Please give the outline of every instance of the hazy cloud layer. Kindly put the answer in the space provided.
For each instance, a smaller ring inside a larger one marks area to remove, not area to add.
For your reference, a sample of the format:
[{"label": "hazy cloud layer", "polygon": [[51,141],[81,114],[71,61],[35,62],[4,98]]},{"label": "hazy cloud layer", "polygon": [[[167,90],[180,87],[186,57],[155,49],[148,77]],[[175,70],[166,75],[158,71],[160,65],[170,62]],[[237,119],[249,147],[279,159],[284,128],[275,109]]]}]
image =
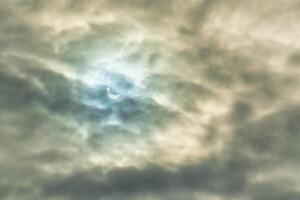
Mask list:
[{"label": "hazy cloud layer", "polygon": [[299,12],[300,0],[278,1],[214,0],[162,1],[148,0],[53,0],[49,1],[31,0],[0,0],[0,199],[7,200],[157,200],[270,200],[300,200],[299,141],[300,119],[299,78],[300,72]]}]

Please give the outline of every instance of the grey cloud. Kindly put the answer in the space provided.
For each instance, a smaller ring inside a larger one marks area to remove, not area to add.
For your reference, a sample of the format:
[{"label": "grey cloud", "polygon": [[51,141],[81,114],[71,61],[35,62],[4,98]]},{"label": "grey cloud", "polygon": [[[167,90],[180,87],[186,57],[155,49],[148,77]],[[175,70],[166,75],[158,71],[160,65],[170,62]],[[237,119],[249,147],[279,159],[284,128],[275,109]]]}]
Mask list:
[{"label": "grey cloud", "polygon": [[53,57],[54,53],[52,45],[42,39],[39,35],[47,32],[37,27],[32,27],[22,22],[19,16],[18,17],[11,13],[13,12],[9,10],[2,13],[1,19],[2,21],[0,29],[1,38],[0,36],[1,53],[12,52],[29,52],[37,55],[41,57]]},{"label": "grey cloud", "polygon": [[[0,80],[1,84],[0,88],[1,92],[1,104],[2,108],[11,109],[23,108],[30,105],[33,101],[38,99],[41,98],[40,93],[40,91],[27,81],[23,79],[17,77],[11,74],[7,73],[2,69],[0,73]],[[4,68],[3,65],[2,68]]]},{"label": "grey cloud", "polygon": [[241,121],[249,120],[253,114],[253,108],[250,102],[241,100],[236,100],[238,101],[234,102],[231,115],[233,121],[236,122],[243,122]]},{"label": "grey cloud", "polygon": [[184,14],[186,18],[186,23],[182,25],[180,25],[177,29],[178,32],[181,36],[189,38],[197,38],[197,40],[201,41],[202,39],[202,34],[203,28],[208,22],[208,21],[213,13],[213,11],[217,10],[219,6],[218,6],[221,1],[217,0],[200,0],[202,1],[198,1],[194,2],[194,6],[187,10]]},{"label": "grey cloud", "polygon": [[299,128],[300,113],[299,106],[296,105],[273,113],[260,119],[256,121],[249,121],[241,127],[237,126],[236,141],[240,143],[244,144],[244,148],[256,153],[258,155],[270,154],[274,156],[287,157],[294,157],[300,149],[298,149],[299,135],[298,136]]},{"label": "grey cloud", "polygon": [[191,9],[192,10],[188,12],[189,22],[191,22],[191,27],[197,30],[201,29],[203,25],[203,23],[207,22],[207,19],[212,12],[212,10],[216,8],[216,5],[221,1],[217,0],[201,0],[203,1],[199,1],[195,7]]},{"label": "grey cloud", "polygon": [[262,183],[255,186],[252,191],[252,195],[251,195],[254,200],[283,200],[287,199],[294,200],[299,199],[300,195],[300,193],[299,192],[292,189],[289,189],[287,185],[283,184],[266,183]]},{"label": "grey cloud", "polygon": [[137,194],[160,194],[189,191],[197,191],[228,196],[236,195],[243,192],[247,183],[246,178],[248,167],[246,163],[243,159],[235,158],[229,158],[229,160],[225,160],[218,158],[212,158],[199,164],[183,166],[173,171],[157,166],[149,166],[144,169],[135,169],[133,168],[112,170],[104,174],[95,169],[91,171],[86,171],[63,178],[59,180],[51,181],[45,185],[44,190],[45,194],[52,196],[66,196],[72,199],[97,199],[103,197],[110,196],[114,194],[129,196]]},{"label": "grey cloud", "polygon": [[[242,88],[235,97],[238,101],[251,102],[254,111],[260,107],[269,107],[279,103],[285,102],[290,94],[297,90],[298,81],[294,74],[286,73],[280,73],[273,70],[273,66],[269,64],[263,56],[269,57],[267,49],[259,55],[251,49],[247,52],[243,49],[230,50],[222,46],[215,41],[209,39],[205,44],[197,45],[179,52],[178,55],[182,60],[186,60],[186,65],[193,66],[192,76],[196,79],[204,79],[203,86],[208,87],[217,94],[219,90],[227,90],[228,92],[238,87]],[[183,68],[179,70],[184,70],[185,65]]]},{"label": "grey cloud", "polygon": [[[289,200],[299,199],[298,177],[289,173],[298,172],[300,150],[299,146],[300,114],[299,101],[294,93],[298,93],[298,76],[299,54],[296,43],[290,46],[287,41],[296,39],[280,31],[280,35],[270,34],[267,29],[292,23],[279,7],[289,9],[299,1],[293,0],[284,2],[274,1],[259,2],[206,0],[200,1],[187,1],[183,4],[178,1],[127,0],[123,1],[54,1],[48,2],[31,0],[27,1],[0,1],[0,144],[0,198],[6,200],[41,200],[152,199],[209,199],[206,195],[222,199]],[[136,88],[133,78],[123,74],[121,70],[111,74],[114,84],[110,85],[101,82],[94,88],[64,75],[59,65],[72,69],[79,80],[92,66],[104,73],[103,68],[110,68],[109,64],[100,60],[111,59],[119,65],[135,70],[145,69],[144,89]],[[109,154],[115,146],[125,146],[114,150],[126,154],[126,144],[140,146],[154,136],[170,137],[157,139],[160,147],[170,151],[170,156],[177,158],[183,153],[190,154],[192,158],[170,164],[168,158],[155,152],[157,143],[146,143],[152,147],[138,147],[135,151],[144,150],[153,157],[124,155],[124,166],[116,167],[117,160]],[[195,143],[205,135],[199,143],[210,151],[215,141],[222,140],[221,149],[198,160],[192,156],[200,151]],[[225,113],[219,114],[217,107],[206,112],[218,113],[212,118],[206,119],[201,118],[207,104],[217,101]],[[166,103],[157,102],[154,95],[166,97],[180,112],[175,111]],[[182,119],[189,124],[185,114],[194,116],[195,123],[184,129],[181,125]],[[111,100],[106,93],[108,85],[113,92],[123,94],[116,100]],[[45,26],[42,16],[49,15],[52,20]],[[109,157],[109,162],[102,165],[101,155]],[[129,41],[128,37],[139,36],[140,30],[143,38]],[[112,17],[111,22],[102,22],[100,18],[105,20],[106,14]],[[219,17],[229,16],[221,20],[226,25],[218,24]],[[272,21],[276,8],[279,19]],[[132,90],[137,90],[139,95],[131,95]],[[67,29],[55,32],[56,28]],[[299,16],[291,13],[293,19]],[[295,30],[287,30],[297,35]],[[68,28],[69,22],[74,27]],[[235,30],[232,37],[230,30]],[[163,144],[166,139],[170,144]]]},{"label": "grey cloud", "polygon": [[45,2],[37,0],[31,0],[27,1],[19,1],[17,2],[17,6],[23,9],[25,9],[29,11],[34,11],[39,10],[43,8],[47,5],[47,2]]},{"label": "grey cloud", "polygon": [[300,52],[295,52],[291,54],[288,58],[288,60],[287,64],[296,65],[297,67],[300,63]]},{"label": "grey cloud", "polygon": [[246,73],[250,70],[249,68],[254,65],[262,65],[261,61],[257,58],[253,59],[243,53],[243,51],[235,51],[229,50],[223,47],[219,44],[214,41],[208,40],[205,44],[193,46],[189,49],[179,52],[179,55],[186,59],[189,65],[196,65],[194,68],[195,72],[198,76],[203,78],[210,82],[222,87],[229,88],[237,84],[240,78],[241,80],[244,73]]},{"label": "grey cloud", "polygon": [[110,0],[109,3],[109,4],[114,6],[131,10],[131,9],[147,11],[149,15],[154,16],[156,14],[160,15],[168,13],[168,10],[170,13],[172,2],[170,2],[165,0],[158,2],[146,0],[136,1],[138,0],[126,0],[122,2],[121,3],[115,0]]},{"label": "grey cloud", "polygon": [[[72,83],[63,76],[59,74],[46,69],[42,69],[43,65],[39,63],[23,60],[17,60],[15,67],[23,71],[24,77],[19,77],[10,73],[9,70],[9,66],[3,64],[1,76],[2,76],[1,80],[2,82],[1,86],[2,98],[2,105],[4,105],[8,108],[13,109],[29,107],[44,107],[49,108],[49,110],[60,112],[61,111],[68,110],[68,107],[73,105],[66,103],[69,102],[70,104],[72,97]],[[42,88],[34,84],[34,80],[31,78],[34,78],[42,84]],[[33,66],[39,66],[36,68]],[[12,61],[10,65],[13,63]]]}]

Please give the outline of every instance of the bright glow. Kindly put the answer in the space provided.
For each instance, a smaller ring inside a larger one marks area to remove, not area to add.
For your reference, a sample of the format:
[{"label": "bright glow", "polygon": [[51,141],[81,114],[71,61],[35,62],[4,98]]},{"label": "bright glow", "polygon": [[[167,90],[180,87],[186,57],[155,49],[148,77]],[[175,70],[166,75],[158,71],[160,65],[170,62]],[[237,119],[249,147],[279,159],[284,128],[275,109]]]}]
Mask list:
[{"label": "bright glow", "polygon": [[107,95],[110,99],[115,100],[119,98],[120,96],[120,94],[118,94],[112,91],[110,87],[109,87],[105,90],[107,91]]}]

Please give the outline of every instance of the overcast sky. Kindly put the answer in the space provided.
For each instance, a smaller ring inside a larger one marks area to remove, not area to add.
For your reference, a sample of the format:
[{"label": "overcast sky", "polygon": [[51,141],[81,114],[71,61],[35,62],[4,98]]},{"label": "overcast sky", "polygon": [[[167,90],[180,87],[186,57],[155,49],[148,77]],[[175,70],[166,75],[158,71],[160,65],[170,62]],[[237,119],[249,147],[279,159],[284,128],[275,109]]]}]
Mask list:
[{"label": "overcast sky", "polygon": [[91,0],[0,0],[0,200],[300,200],[300,195],[300,36],[300,0]]}]

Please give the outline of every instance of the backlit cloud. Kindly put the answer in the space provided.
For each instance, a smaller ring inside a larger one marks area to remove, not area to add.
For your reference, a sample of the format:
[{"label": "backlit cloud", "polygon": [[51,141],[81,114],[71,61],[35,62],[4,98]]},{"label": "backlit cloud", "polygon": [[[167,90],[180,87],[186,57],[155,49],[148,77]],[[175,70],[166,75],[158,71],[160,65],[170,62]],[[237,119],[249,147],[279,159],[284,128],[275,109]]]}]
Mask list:
[{"label": "backlit cloud", "polygon": [[299,199],[299,129],[300,112],[299,85],[300,64],[298,13],[300,2],[296,0],[279,1],[213,0],[160,0],[53,0],[49,1],[31,0],[0,0],[0,199],[7,200],[133,200],[196,200],[200,199],[215,200],[264,200]]}]

